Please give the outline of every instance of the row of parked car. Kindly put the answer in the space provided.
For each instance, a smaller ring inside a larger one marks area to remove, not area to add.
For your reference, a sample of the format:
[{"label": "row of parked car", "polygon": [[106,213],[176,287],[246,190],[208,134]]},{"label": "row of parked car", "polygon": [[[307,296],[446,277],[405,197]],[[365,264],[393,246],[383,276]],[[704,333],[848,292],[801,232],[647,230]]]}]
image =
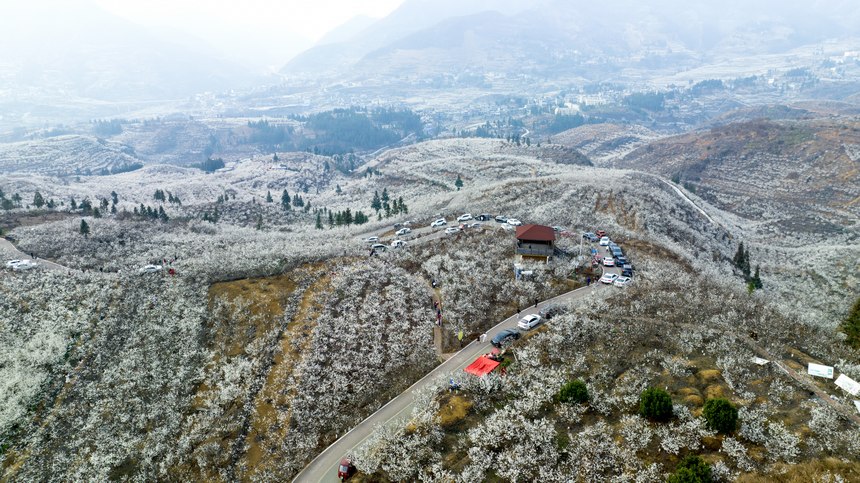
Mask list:
[{"label": "row of parked car", "polygon": [[[455,218],[458,224],[467,224],[467,226],[472,227],[480,226],[480,223],[474,223],[477,222],[485,222],[494,220],[499,223],[506,223],[512,226],[519,226],[523,224],[520,220],[513,218],[508,218],[502,215],[495,216],[488,214],[482,214],[474,216],[470,213],[466,213]],[[432,222],[430,226],[434,228],[445,226],[449,223],[444,217],[440,217]]]},{"label": "row of parked car", "polygon": [[613,273],[606,273],[600,278],[600,282],[606,284],[611,284],[617,287],[627,287],[632,281],[634,268],[631,261],[626,257],[621,247],[612,241],[603,230],[594,233],[588,232],[582,236],[591,241],[597,241],[600,246],[606,247],[609,254],[601,259],[600,263],[605,267],[617,267],[621,268],[621,275]]},{"label": "row of parked car", "polygon": [[33,260],[25,259],[22,260],[17,259],[13,260],[8,260],[5,265],[5,269],[10,269],[14,271],[24,271],[34,269],[38,267],[38,263],[34,262]]}]

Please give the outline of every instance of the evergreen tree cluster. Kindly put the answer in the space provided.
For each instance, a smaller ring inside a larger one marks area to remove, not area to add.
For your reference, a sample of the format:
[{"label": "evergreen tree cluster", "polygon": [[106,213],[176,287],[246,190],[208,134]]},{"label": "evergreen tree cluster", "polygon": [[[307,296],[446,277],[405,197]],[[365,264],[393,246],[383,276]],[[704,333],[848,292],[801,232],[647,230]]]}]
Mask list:
[{"label": "evergreen tree cluster", "polygon": [[110,120],[95,120],[92,122],[93,126],[93,133],[97,136],[106,137],[119,134],[123,132],[122,124],[120,120],[116,119]]},{"label": "evergreen tree cluster", "polygon": [[[290,140],[290,136],[294,133],[294,128],[290,126],[272,124],[267,120],[261,120],[257,121],[248,121],[247,126],[251,129],[251,133],[247,140],[251,144],[262,144],[268,146],[277,146],[284,145]],[[275,161],[277,161],[277,155],[275,154]]]},{"label": "evergreen tree cluster", "polygon": [[160,220],[163,222],[169,221],[169,217],[164,210],[163,206],[158,206],[158,208],[147,206],[141,203],[139,207],[135,207],[133,212],[135,216],[146,219],[153,220]]},{"label": "evergreen tree cluster", "polygon": [[359,160],[353,152],[349,152],[342,154],[336,154],[332,155],[332,163],[335,169],[344,174],[349,174],[355,169],[358,164]]},{"label": "evergreen tree cluster", "polygon": [[207,211],[203,213],[202,217],[203,221],[206,221],[214,224],[219,221],[221,215],[219,211],[217,205],[212,212]]},{"label": "evergreen tree cluster", "polygon": [[213,158],[208,158],[201,163],[192,166],[198,168],[205,172],[210,173],[214,172],[219,169],[226,167],[223,158],[219,158],[211,159]]},{"label": "evergreen tree cluster", "polygon": [[176,204],[181,205],[181,201],[179,197],[174,195],[170,192],[159,189],[157,189],[154,194],[154,200],[162,202],[168,202],[172,204]]},{"label": "evergreen tree cluster", "polygon": [[374,191],[374,195],[371,202],[371,207],[376,213],[378,217],[381,217],[381,211],[383,211],[386,218],[399,214],[408,214],[408,207],[403,200],[403,198],[393,199],[392,198],[387,191],[387,188],[384,188],[381,197],[377,190]]},{"label": "evergreen tree cluster", "polygon": [[316,228],[322,229],[322,215],[327,213],[328,223],[330,227],[338,226],[359,225],[369,222],[369,218],[364,212],[360,210],[353,213],[350,208],[337,212],[323,208],[322,210],[317,212]]},{"label": "evergreen tree cluster", "polygon": [[756,266],[754,274],[751,275],[751,268],[749,251],[740,241],[737,251],[732,260],[733,264],[740,270],[746,283],[751,291],[762,288],[763,286],[760,276],[760,267]]}]

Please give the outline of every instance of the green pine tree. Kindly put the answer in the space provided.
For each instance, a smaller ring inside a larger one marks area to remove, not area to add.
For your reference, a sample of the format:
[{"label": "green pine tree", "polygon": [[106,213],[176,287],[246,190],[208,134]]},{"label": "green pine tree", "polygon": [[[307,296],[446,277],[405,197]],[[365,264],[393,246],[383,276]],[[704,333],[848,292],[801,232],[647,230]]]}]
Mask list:
[{"label": "green pine tree", "polygon": [[79,232],[87,238],[90,232],[90,230],[89,226],[86,222],[86,221],[82,219],[80,225]]},{"label": "green pine tree", "polygon": [[39,191],[36,191],[34,195],[33,203],[36,208],[41,208],[45,203],[45,201],[43,197]]},{"label": "green pine tree", "polygon": [[273,199],[271,195],[270,191],[267,191],[267,194],[265,199],[267,203],[272,203],[273,201]]},{"label": "green pine tree", "polygon": [[281,201],[282,206],[284,210],[289,211],[291,208],[291,199],[286,189],[284,189],[282,194]]},{"label": "green pine tree", "polygon": [[458,173],[457,179],[455,181],[455,185],[458,191],[463,187],[463,182],[461,177]]},{"label": "green pine tree", "polygon": [[318,229],[323,229],[322,221],[321,216],[321,212],[317,212],[315,228]]},{"label": "green pine tree", "polygon": [[375,210],[378,214],[382,207],[382,206],[378,191],[374,191],[374,195],[371,204],[371,208]]}]

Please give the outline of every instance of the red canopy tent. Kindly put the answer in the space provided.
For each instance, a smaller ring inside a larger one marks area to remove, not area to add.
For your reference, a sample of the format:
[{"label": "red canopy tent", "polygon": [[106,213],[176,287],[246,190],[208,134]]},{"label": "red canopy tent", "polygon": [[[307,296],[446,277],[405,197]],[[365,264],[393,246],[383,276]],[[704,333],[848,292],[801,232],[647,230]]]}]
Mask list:
[{"label": "red canopy tent", "polygon": [[465,372],[478,376],[483,376],[493,371],[499,364],[499,362],[488,358],[484,355],[479,357],[471,364],[465,368]]}]

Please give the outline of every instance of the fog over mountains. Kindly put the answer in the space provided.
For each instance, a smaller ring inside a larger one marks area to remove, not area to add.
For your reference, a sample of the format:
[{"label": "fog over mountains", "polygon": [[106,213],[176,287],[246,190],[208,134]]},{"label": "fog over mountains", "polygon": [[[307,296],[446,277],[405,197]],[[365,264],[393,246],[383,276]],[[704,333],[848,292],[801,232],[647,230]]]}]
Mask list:
[{"label": "fog over mountains", "polygon": [[[607,81],[643,68],[669,75],[710,62],[741,56],[785,52],[809,44],[853,35],[860,20],[860,8],[854,2],[757,2],[751,6],[739,1],[693,4],[672,0],[646,4],[629,0],[614,2],[521,1],[444,1],[408,0],[388,16],[379,20],[357,17],[326,35],[316,45],[289,61],[281,71],[286,80],[299,77],[361,78],[368,76],[408,77],[471,73],[580,77],[589,81]],[[69,103],[147,101],[185,98],[196,93],[239,89],[272,82],[259,76],[261,70],[229,59],[240,57],[261,62],[253,52],[253,42],[236,43],[228,56],[206,43],[182,32],[146,28],[111,14],[85,0],[66,2],[20,3],[9,7],[9,14],[0,18],[0,102],[8,112],[36,116],[47,107],[60,108]],[[265,45],[266,49],[289,51],[299,45],[290,32],[272,33],[275,45]],[[224,34],[239,40],[243,35],[239,29]],[[84,109],[84,118],[101,113]]]},{"label": "fog over mountains", "polygon": [[692,4],[673,0],[658,2],[569,2],[548,0],[539,2],[512,1],[503,3],[469,2],[430,2],[416,0],[406,2],[397,10],[344,42],[317,46],[296,57],[283,70],[284,74],[348,72],[358,75],[381,72],[394,75],[451,69],[532,71],[546,74],[583,71],[595,76],[614,71],[622,69],[621,61],[633,60],[643,66],[674,68],[735,56],[784,52],[807,44],[854,35],[860,9],[850,2],[757,2],[752,5],[737,1]]}]

